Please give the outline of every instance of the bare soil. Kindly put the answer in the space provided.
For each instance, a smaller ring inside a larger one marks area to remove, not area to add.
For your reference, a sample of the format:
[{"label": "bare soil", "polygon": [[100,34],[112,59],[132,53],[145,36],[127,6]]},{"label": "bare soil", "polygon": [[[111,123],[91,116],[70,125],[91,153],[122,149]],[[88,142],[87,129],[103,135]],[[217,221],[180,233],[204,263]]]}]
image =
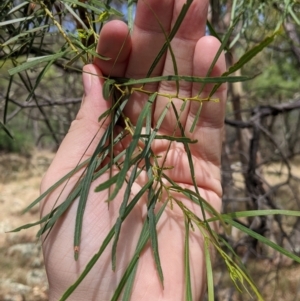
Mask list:
[{"label": "bare soil", "polygon": [[31,223],[39,219],[38,206],[34,207],[30,212],[23,214],[23,210],[34,200],[39,196],[39,188],[42,177],[45,171],[49,165],[54,155],[48,152],[33,152],[30,157],[21,157],[16,154],[0,154],[0,301],[41,301],[48,300],[47,292],[48,286],[42,259],[40,244],[35,238],[38,227],[32,228],[18,232],[6,233],[26,223]]}]

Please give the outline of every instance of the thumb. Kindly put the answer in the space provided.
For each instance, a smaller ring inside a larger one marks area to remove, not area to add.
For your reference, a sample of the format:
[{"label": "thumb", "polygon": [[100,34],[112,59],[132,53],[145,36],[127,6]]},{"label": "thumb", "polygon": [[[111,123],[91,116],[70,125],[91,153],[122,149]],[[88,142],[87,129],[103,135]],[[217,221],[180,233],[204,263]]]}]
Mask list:
[{"label": "thumb", "polygon": [[83,76],[84,94],[81,107],[75,119],[72,123],[68,132],[61,144],[54,159],[42,181],[41,190],[43,192],[59,180],[63,176],[75,168],[77,164],[85,160],[92,155],[99,141],[103,135],[109,123],[109,117],[104,121],[98,122],[99,116],[109,109],[110,103],[103,98],[102,93],[103,85],[104,81],[103,76],[100,70],[96,65],[91,64],[85,66],[83,69]]}]

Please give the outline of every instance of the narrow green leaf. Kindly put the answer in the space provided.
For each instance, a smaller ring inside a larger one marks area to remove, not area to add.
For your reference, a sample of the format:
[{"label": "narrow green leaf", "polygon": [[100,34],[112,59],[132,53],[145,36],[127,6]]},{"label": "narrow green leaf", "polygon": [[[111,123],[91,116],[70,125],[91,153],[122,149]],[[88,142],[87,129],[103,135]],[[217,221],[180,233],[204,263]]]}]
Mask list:
[{"label": "narrow green leaf", "polygon": [[10,94],[12,89],[12,85],[14,81],[14,76],[10,76],[9,81],[7,88],[5,97],[4,101],[3,116],[3,125],[5,125],[7,121],[8,107]]},{"label": "narrow green leaf", "polygon": [[[156,203],[160,196],[162,187],[159,188],[156,193],[153,187],[151,185],[148,192],[148,208],[147,219],[149,227],[150,238],[152,250],[156,266],[158,272],[159,278],[163,286],[164,279],[160,259],[158,247],[158,241],[157,237],[156,224],[154,210]],[[164,119],[169,108],[170,102],[165,107],[163,111],[157,121],[154,129],[152,130],[151,126],[152,122],[152,113],[153,112],[149,111],[146,119],[146,128],[145,145],[143,151],[143,157],[145,161],[148,180],[152,182],[154,181],[153,171],[152,167],[151,158],[152,156],[151,145]],[[156,95],[152,95],[152,99],[148,99],[152,102],[156,99]]]},{"label": "narrow green leaf", "polygon": [[[300,211],[283,210],[279,209],[269,209],[267,210],[257,210],[243,211],[231,213],[223,214],[222,213],[221,218],[225,221],[227,221],[234,218],[249,217],[265,216],[272,215],[277,215],[296,216],[300,216]],[[215,221],[219,219],[219,217],[213,217],[207,220],[210,222]]]},{"label": "narrow green leaf", "polygon": [[130,277],[134,277],[135,276],[131,274],[133,273],[135,266],[136,268],[136,263],[138,260],[138,256],[134,256],[133,259],[135,260],[131,260],[128,267],[125,271],[118,286],[115,290],[113,297],[112,296],[111,301],[117,301],[123,289],[125,284],[129,279]]},{"label": "narrow green leaf", "polygon": [[[300,22],[299,15],[297,16],[295,12],[293,10],[292,6],[289,6],[288,9],[288,11],[291,16],[298,26],[300,26]],[[298,4],[299,6],[299,3]]]},{"label": "narrow green leaf", "polygon": [[110,116],[111,112],[111,108],[110,108],[107,110],[99,116],[98,120],[99,122],[103,119],[109,116]]},{"label": "narrow green leaf", "polygon": [[213,274],[211,258],[209,246],[209,242],[208,238],[204,238],[204,249],[206,268],[207,278],[208,296],[208,301],[214,301],[214,289],[213,278]]},{"label": "narrow green leaf", "polygon": [[[104,240],[99,250],[92,258],[86,266],[84,270],[78,278],[74,283],[75,284],[71,285],[63,295],[59,301],[63,301],[67,299],[75,290],[83,280],[93,267],[100,257],[106,248],[113,237],[114,236],[115,226],[113,226],[108,234]],[[144,186],[141,190],[136,196],[134,202],[134,200],[128,205],[125,213],[124,217],[125,219],[135,205],[140,199],[141,195],[143,195],[144,191],[146,191],[149,186]],[[162,207],[160,211],[162,213],[164,208],[167,202],[162,206]],[[151,185],[153,183],[148,183],[148,185],[150,184]],[[146,240],[145,244],[148,241]],[[138,254],[140,253],[139,251]]]},{"label": "narrow green leaf", "polygon": [[14,36],[6,41],[0,46],[6,46],[17,41],[19,39],[28,35],[29,34],[39,31],[43,30],[49,27],[49,25],[44,25],[39,27],[38,27],[30,29],[31,30],[26,31]]},{"label": "narrow green leaf", "polygon": [[35,200],[27,207],[23,210],[23,214],[27,212],[40,202],[48,195],[52,192],[59,186],[66,181],[73,175],[78,171],[88,164],[88,163],[90,159],[88,159],[81,163],[77,166],[71,171],[64,176],[58,181],[49,188]]},{"label": "narrow green leaf", "polygon": [[74,18],[82,27],[83,29],[87,31],[89,30],[85,23],[82,20],[72,8],[66,3],[68,1],[64,1],[64,6],[66,9]]},{"label": "narrow green leaf", "polygon": [[144,123],[147,115],[152,106],[153,102],[155,99],[157,94],[155,92],[154,94],[150,96],[148,101],[142,110],[138,118],[132,140],[129,146],[126,150],[126,155],[124,161],[124,163],[118,177],[114,190],[110,196],[108,200],[109,201],[113,200],[116,196],[123,185],[124,182],[126,178],[127,172],[129,171],[131,158],[138,144]]},{"label": "narrow green leaf", "polygon": [[[94,173],[97,166],[99,166],[99,160],[96,159],[100,154],[106,150],[106,144],[109,139],[111,132],[116,124],[129,98],[127,96],[120,98],[122,101],[115,111],[114,114],[114,119],[111,120],[110,125],[106,130],[103,135],[94,152],[89,162],[85,176],[83,180],[83,185],[82,183],[83,188],[80,195],[79,201],[76,218],[74,238],[74,253],[75,261],[78,257],[78,253],[81,237],[82,226],[84,213],[87,200],[90,189],[90,185],[94,178]],[[119,180],[121,172],[120,172],[116,182],[117,187]]]},{"label": "narrow green leaf", "polygon": [[163,56],[168,48],[170,44],[170,43],[176,34],[189,8],[193,1],[194,0],[187,0],[185,4],[183,6],[180,12],[172,29],[169,35],[167,40],[164,44],[153,62],[148,71],[146,76],[147,78],[150,77],[154,69],[157,65],[160,60]]},{"label": "narrow green leaf", "polygon": [[217,220],[221,222],[226,232],[226,233],[230,233],[230,228],[226,225],[225,220],[221,214],[217,211],[215,209],[212,205],[203,198],[202,199],[201,195],[196,192],[186,188],[184,189],[172,180],[164,173],[163,172],[163,176],[168,182],[172,184],[172,186],[168,188],[171,192],[173,190],[181,193],[196,204],[197,204],[201,203],[206,211],[213,215],[215,217],[213,218],[207,219],[206,222],[209,223]]},{"label": "narrow green leaf", "polygon": [[[124,290],[123,297],[122,301],[130,301],[132,289],[134,282],[138,266],[137,262],[139,261],[137,260],[132,268],[128,278],[127,277],[126,282],[124,286]],[[138,256],[137,259],[139,259]]]},{"label": "narrow green leaf", "polygon": [[[161,187],[158,189],[156,193],[155,193],[153,188],[151,187],[149,190],[148,198],[149,202],[147,212],[148,221],[149,225],[150,240],[156,266],[158,273],[162,286],[164,285],[164,281],[163,272],[161,267],[160,256],[159,257],[158,243],[156,225],[155,215],[154,211],[156,204],[159,199],[161,192]],[[146,163],[146,167],[149,180],[153,180],[152,167],[150,161],[149,155],[148,158],[145,158]]]},{"label": "narrow green leaf", "polygon": [[[33,95],[34,95],[35,91],[39,85],[42,80],[44,76],[47,72],[54,62],[54,59],[48,61],[46,65],[39,74],[37,78],[34,83],[33,87],[30,89],[30,93],[28,95],[26,99],[26,102],[30,100]],[[33,61],[35,61],[34,59]]]},{"label": "narrow green leaf", "polygon": [[96,167],[97,162],[96,158],[91,158],[90,164],[89,164],[86,175],[85,176],[82,181],[82,189],[80,195],[77,211],[75,227],[74,242],[74,255],[76,261],[78,258],[78,249],[80,244],[83,219],[85,209],[88,196],[90,190],[90,186],[93,178],[93,173]]},{"label": "narrow green leaf", "polygon": [[8,16],[13,13],[19,10],[25,6],[28,5],[29,2],[27,1],[23,1],[18,5],[14,6],[7,14],[6,16]]},{"label": "narrow green leaf", "polygon": [[[121,111],[122,113],[122,108],[120,112],[120,103],[123,101],[124,97],[125,96],[120,96],[118,100],[113,100],[113,105],[107,110],[102,114],[99,116],[98,121],[99,122],[103,119],[109,116],[113,120],[115,120],[115,118],[119,118]],[[115,112],[118,111],[119,111],[119,114],[116,115]]]},{"label": "narrow green leaf", "polygon": [[[222,78],[224,76],[226,77],[231,74],[240,69],[254,57],[270,44],[274,41],[275,37],[279,34],[279,31],[275,31],[272,35],[266,38],[261,42],[257,45],[245,53],[234,65],[229,68],[229,70],[222,74]],[[211,92],[209,96],[210,97],[215,93],[220,86],[220,83],[214,87]]]},{"label": "narrow green leaf", "polygon": [[123,222],[124,218],[125,211],[131,194],[132,184],[133,186],[135,179],[136,181],[137,171],[138,165],[136,164],[133,168],[132,172],[131,174],[125,191],[123,200],[119,209],[119,216],[116,222],[115,227],[115,234],[112,249],[112,269],[115,270],[116,266],[116,255],[117,245],[121,229],[121,226]]},{"label": "narrow green leaf", "polygon": [[206,22],[207,29],[208,27],[209,33],[212,37],[213,36],[219,40],[220,44],[222,44],[222,39],[219,35],[215,30],[212,25],[209,21],[208,19]]},{"label": "narrow green leaf", "polygon": [[32,19],[36,16],[26,16],[28,17],[18,18],[17,18],[1,22],[0,23],[0,27],[5,26],[10,24],[19,23],[17,22],[27,21]]},{"label": "narrow green leaf", "polygon": [[300,263],[300,257],[292,253],[281,247],[275,243],[271,241],[265,237],[242,225],[241,224],[230,219],[227,220],[227,222],[238,229],[249,235],[266,245],[270,247],[284,255],[290,258],[299,263]]},{"label": "narrow green leaf", "polygon": [[[217,52],[207,72],[206,76],[209,77],[213,69],[219,58],[223,52],[223,51],[227,46],[228,42],[237,23],[239,19],[240,18],[236,18],[235,22],[234,22],[225,35]],[[194,130],[199,119],[201,111],[203,106],[201,102],[195,115],[194,120],[190,129],[191,134]],[[202,92],[205,86],[206,85],[202,84],[200,89],[198,93],[199,96]],[[212,96],[212,93],[209,95]],[[213,29],[212,27],[211,30]]]},{"label": "narrow green leaf", "polygon": [[115,175],[104,182],[100,184],[96,187],[94,191],[97,192],[98,192],[108,189],[111,185],[115,184],[119,175],[120,174],[117,174]]},{"label": "narrow green leaf", "polygon": [[111,58],[100,55],[99,53],[95,51],[95,44],[90,45],[87,49],[86,47],[85,51],[88,53],[92,55],[94,56],[92,57],[96,57],[102,60],[107,61],[111,60]]},{"label": "narrow green leaf", "polygon": [[157,132],[158,132],[161,125],[168,111],[170,106],[170,101],[165,107],[158,119],[155,127],[152,131],[150,136],[149,139],[148,138],[146,142],[145,140],[145,146],[143,151],[143,155],[149,153],[149,152],[151,148],[152,143],[156,136]]},{"label": "narrow green leaf", "polygon": [[[103,149],[101,155],[98,160],[99,162],[98,161],[97,171],[95,171],[93,177],[93,181],[98,178],[106,172],[111,168],[111,165],[117,165],[117,164],[124,156],[126,152],[126,150],[124,150],[110,158],[110,160],[111,164],[105,164],[101,169],[100,166],[103,161],[105,157],[106,159],[109,153],[110,154],[111,149],[110,145],[106,145]],[[114,139],[112,143],[114,145],[115,145],[121,141],[124,137],[124,131],[121,131]]]},{"label": "narrow green leaf", "polygon": [[195,115],[192,125],[190,129],[190,133],[193,133],[198,121],[200,117],[201,112],[203,107],[203,103],[201,102],[199,105],[199,107]]},{"label": "narrow green leaf", "polygon": [[207,72],[207,77],[210,76],[211,73],[213,69],[219,58],[228,44],[228,43],[233,32],[239,20],[239,17],[237,17],[229,29],[226,33],[216,54]]},{"label": "narrow green leaf", "polygon": [[48,214],[44,216],[39,220],[33,223],[29,223],[21,226],[10,231],[8,231],[9,233],[12,232],[19,232],[19,231],[27,229],[43,223],[47,222],[48,219],[52,217],[50,216],[53,215],[57,209],[56,207],[55,209],[54,209]]},{"label": "narrow green leaf", "polygon": [[10,75],[14,75],[15,74],[31,68],[35,67],[40,64],[43,63],[56,60],[56,59],[61,58],[66,55],[66,54],[71,52],[70,50],[66,50],[52,55],[49,55],[36,58],[11,69],[7,70]]},{"label": "narrow green leaf", "polygon": [[[156,20],[158,25],[160,26],[161,31],[164,35],[165,39],[165,45],[166,43],[168,50],[169,48],[169,53],[171,57],[172,63],[174,70],[174,74],[177,75],[178,75],[178,69],[176,60],[169,38],[161,22],[155,12],[151,7],[152,6],[148,5],[149,9],[150,9]],[[176,81],[176,89],[177,95],[179,92],[179,83],[180,82]],[[160,57],[160,53],[156,58],[156,60]],[[177,20],[176,23],[178,20],[177,18]],[[176,27],[176,24],[175,25]],[[179,29],[179,26],[178,27]],[[151,67],[150,68],[151,70]]]},{"label": "narrow green leaf", "polygon": [[69,207],[73,202],[79,195],[81,188],[82,188],[80,184],[79,185],[75,187],[75,188],[68,196],[65,201],[58,206],[54,209],[52,210],[56,210],[52,212],[55,212],[49,216],[49,220],[45,223],[45,225],[41,227],[37,234],[37,237],[41,237],[41,235],[45,233],[48,229],[51,229],[58,219],[67,211]]},{"label": "narrow green leaf", "polygon": [[62,301],[67,300],[67,299],[75,290],[83,280],[98,260],[104,251],[111,240],[114,234],[114,227],[112,227],[112,228],[108,234],[105,238],[99,250],[92,258],[85,267],[84,271],[83,271],[75,282],[70,286],[59,300]]},{"label": "narrow green leaf", "polygon": [[6,124],[3,124],[0,120],[0,128],[2,128],[7,135],[12,139],[14,139],[14,137],[13,136],[5,125]]},{"label": "narrow green leaf", "polygon": [[[81,50],[80,52],[75,54],[75,56],[74,56],[70,59],[68,61],[64,66],[64,68],[70,68],[73,64],[84,56],[86,52],[85,50]],[[82,46],[84,47],[83,44]]]},{"label": "narrow green leaf", "polygon": [[265,48],[274,41],[275,37],[277,36],[279,32],[277,30],[276,32],[271,35],[272,36],[267,37],[261,42],[243,55],[234,65],[230,67],[228,71],[223,74],[222,76],[226,76],[240,69],[253,58]]},{"label": "narrow green leaf", "polygon": [[[146,142],[148,140],[152,132],[153,117],[153,113],[152,110],[149,110],[147,116],[146,115],[145,130],[145,134],[146,134],[144,138],[145,138]],[[141,134],[141,138],[143,138],[143,134]],[[155,100],[156,99],[153,99],[153,103]]]},{"label": "narrow green leaf", "polygon": [[193,301],[191,283],[190,264],[190,259],[189,240],[189,230],[190,232],[189,223],[191,221],[189,221],[186,216],[185,221],[185,238],[184,257],[185,277],[185,300],[188,301]]},{"label": "narrow green leaf", "polygon": [[104,82],[103,89],[103,97],[105,100],[109,100],[114,88],[114,85],[116,81],[113,79],[108,79]]},{"label": "narrow green leaf", "polygon": [[176,143],[183,143],[194,144],[198,142],[198,140],[193,140],[187,137],[179,137],[164,135],[156,135],[154,139],[165,140],[178,142]]},{"label": "narrow green leaf", "polygon": [[254,77],[240,76],[236,76],[228,77],[224,74],[220,77],[200,77],[190,76],[170,75],[154,77],[139,79],[117,78],[115,78],[116,82],[118,82],[120,86],[127,86],[144,84],[165,81],[181,81],[201,83],[217,83],[236,82],[240,82],[249,80],[253,78]]},{"label": "narrow green leaf", "polygon": [[[126,297],[124,294],[123,299],[123,301],[129,301],[132,289],[133,284],[138,261],[140,254],[148,241],[150,235],[149,233],[149,229],[147,221],[146,221],[143,226],[139,239],[137,244],[135,253],[132,258],[124,274],[123,275],[121,280],[118,285],[117,289],[116,289],[111,301],[117,301],[126,283],[125,292],[126,290]],[[159,223],[158,222],[168,202],[165,202],[161,207],[157,213],[155,223]]]},{"label": "narrow green leaf", "polygon": [[[188,144],[186,143],[182,143],[184,144],[184,148],[188,159],[189,166],[191,177],[191,178],[195,191],[198,196],[200,196],[200,194],[196,179],[195,174],[194,165],[191,152]],[[178,113],[174,104],[172,103],[173,110],[175,114],[177,122],[177,124],[180,130],[182,138],[183,137],[185,137],[185,132],[183,127],[179,121],[180,120],[179,117]],[[206,214],[204,208],[203,202],[199,201],[198,205],[199,205],[201,209],[202,217],[206,223]],[[208,230],[210,230],[210,227],[208,223],[207,226]]]},{"label": "narrow green leaf", "polygon": [[78,250],[80,245],[81,235],[83,220],[84,213],[89,192],[93,177],[94,172],[98,163],[97,156],[102,153],[104,147],[110,134],[110,127],[108,127],[97,146],[88,164],[86,173],[82,181],[82,189],[80,195],[77,211],[75,226],[74,241],[74,256],[76,261],[78,258]]},{"label": "narrow green leaf", "polygon": [[136,0],[128,0],[127,5],[127,11],[128,27],[131,34],[133,30],[134,18],[134,12],[135,4]]},{"label": "narrow green leaf", "polygon": [[[86,9],[87,11],[91,11],[97,14],[101,15],[104,11],[108,11],[107,8],[107,6],[103,3],[99,1],[97,1],[97,6],[92,5],[88,4],[90,3],[90,0],[87,4],[87,2],[83,2],[75,0],[64,0],[64,2],[75,4],[80,7],[82,7]],[[120,14],[118,11],[114,10],[116,12],[119,14]],[[97,7],[101,7],[101,9],[99,8]],[[121,15],[122,17],[122,14]]]}]

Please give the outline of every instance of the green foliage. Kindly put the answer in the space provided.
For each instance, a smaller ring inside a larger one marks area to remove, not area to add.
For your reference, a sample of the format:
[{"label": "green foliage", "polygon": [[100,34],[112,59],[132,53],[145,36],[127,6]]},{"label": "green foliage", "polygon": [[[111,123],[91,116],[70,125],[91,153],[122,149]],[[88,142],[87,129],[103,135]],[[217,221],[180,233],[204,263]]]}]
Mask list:
[{"label": "green foliage", "polygon": [[[298,90],[300,83],[299,77],[295,73],[296,70],[291,70],[291,64],[287,63],[278,67],[278,65],[272,65],[266,68],[261,76],[260,76],[249,85],[248,90],[254,92],[255,92],[255,97],[262,99],[267,103],[274,103],[274,98],[275,100],[282,99],[291,99]],[[274,83],[274,85],[270,85],[270,83]]]},{"label": "green foliage", "polygon": [[13,137],[13,138],[9,137],[6,132],[0,130],[0,152],[8,152],[19,153],[25,155],[29,155],[32,150],[34,146],[34,143],[33,138],[27,131],[23,131],[19,130],[12,133]]},{"label": "green foliage", "polygon": [[[220,1],[224,7],[219,16],[230,14],[229,26],[223,31],[212,22],[208,22],[210,30],[221,42],[221,47],[206,77],[195,77],[178,74],[176,62],[171,45],[173,39],[186,15],[192,0],[187,0],[174,24],[170,34],[164,32],[165,42],[149,69],[146,78],[108,78],[104,86],[103,93],[105,99],[113,98],[114,106],[98,118],[100,123],[109,115],[111,122],[92,156],[84,163],[78,166],[31,204],[28,209],[36,205],[47,195],[71,177],[77,170],[84,170],[83,176],[65,200],[39,221],[20,227],[16,231],[40,224],[39,237],[51,230],[56,222],[63,216],[75,199],[79,199],[74,232],[74,258],[78,260],[85,209],[92,183],[105,173],[115,167],[118,172],[106,181],[98,185],[95,191],[109,190],[108,203],[112,202],[124,185],[126,189],[119,211],[119,216],[107,235],[97,253],[91,258],[83,272],[60,299],[65,300],[69,297],[94,266],[112,241],[112,269],[116,268],[117,255],[116,250],[123,222],[143,195],[147,195],[146,200],[147,215],[136,246],[136,250],[116,289],[112,294],[112,300],[117,300],[124,291],[124,300],[129,300],[139,260],[139,256],[146,244],[150,242],[159,279],[163,285],[164,278],[159,251],[159,234],[157,230],[157,222],[167,206],[178,206],[185,222],[184,262],[185,266],[185,293],[187,301],[192,299],[189,253],[189,235],[191,231],[199,231],[203,235],[208,285],[208,300],[214,300],[214,284],[212,262],[210,249],[214,247],[225,263],[230,277],[237,289],[255,295],[255,299],[262,300],[261,294],[241,263],[236,253],[223,238],[214,232],[211,222],[218,221],[226,234],[230,225],[268,246],[298,262],[299,257],[238,222],[235,218],[279,214],[299,216],[299,213],[283,211],[246,211],[228,215],[220,215],[200,194],[195,178],[195,174],[190,147],[195,141],[186,137],[180,119],[182,108],[178,111],[172,102],[174,98],[181,100],[184,107],[188,101],[194,101],[200,104],[199,114],[195,117],[194,124],[201,118],[201,104],[205,101],[211,101],[210,97],[203,99],[197,95],[188,99],[177,94],[159,94],[170,100],[158,119],[156,125],[152,128],[152,106],[159,92],[149,92],[143,87],[146,83],[173,81],[178,88],[180,82],[185,81],[202,84],[202,89],[206,83],[216,84],[211,94],[223,83],[233,83],[246,81],[259,73],[263,73],[250,82],[245,84],[247,91],[255,94],[254,100],[273,103],[273,99],[292,97],[300,83],[294,59],[280,53],[275,55],[268,47],[279,46],[274,41],[278,36],[286,48],[289,42],[282,37],[282,23],[288,18],[298,22],[296,13],[299,9],[294,1],[284,1],[284,4],[268,1],[231,1],[231,11],[226,11],[228,1]],[[30,104],[33,99],[51,134],[58,144],[60,133],[59,120],[55,120],[55,111],[44,111],[38,95],[45,92],[40,86],[51,77],[59,74],[56,68],[70,72],[80,70],[83,63],[91,62],[95,57],[105,60],[110,59],[96,54],[95,47],[98,37],[98,31],[109,18],[121,18],[123,14],[111,6],[110,2],[66,0],[62,1],[36,1],[34,8],[28,1],[18,4],[6,0],[1,4],[0,23],[1,62],[10,64],[8,84],[6,94],[2,96],[3,129],[10,111],[13,79],[18,78],[18,82],[26,88],[25,102]],[[183,145],[188,159],[192,189],[186,189],[176,184],[164,173],[165,163],[158,163],[158,159],[152,150],[152,142],[161,138],[170,145],[175,142]],[[33,139],[19,131],[13,131],[14,141],[7,135],[7,131],[0,130],[0,150],[13,151],[23,151]],[[124,116],[125,105],[134,92],[146,94],[148,99],[135,125]],[[208,77],[219,56],[224,49],[228,54],[234,47],[238,48],[239,57],[221,77]],[[151,78],[152,71],[167,50],[172,54],[174,74]],[[174,128],[174,135],[159,135],[158,133],[169,109],[177,118]],[[146,175],[147,180],[133,199],[129,201],[132,186],[142,172]],[[178,198],[174,194],[187,198],[201,209],[202,217],[198,216],[184,205]],[[112,150],[127,135],[132,136],[129,146],[116,157]],[[133,1],[127,1],[128,22],[131,31],[133,16]],[[114,137],[114,127],[120,122],[125,125],[120,134]],[[66,17],[72,18],[68,24],[72,30],[65,30]],[[242,70],[246,76],[232,76],[232,73]],[[154,209],[158,203],[162,204],[158,213]],[[86,19],[81,18],[82,9]],[[105,159],[110,156],[109,164]],[[169,198],[163,199],[164,193]]]},{"label": "green foliage", "polygon": [[248,73],[255,71],[260,74],[251,81],[244,84],[245,90],[253,96],[254,100],[265,103],[273,104],[283,99],[292,99],[293,97],[299,90],[300,83],[299,70],[297,63],[294,58],[285,54],[275,57],[274,51],[266,50],[254,61],[249,64],[244,72]]}]

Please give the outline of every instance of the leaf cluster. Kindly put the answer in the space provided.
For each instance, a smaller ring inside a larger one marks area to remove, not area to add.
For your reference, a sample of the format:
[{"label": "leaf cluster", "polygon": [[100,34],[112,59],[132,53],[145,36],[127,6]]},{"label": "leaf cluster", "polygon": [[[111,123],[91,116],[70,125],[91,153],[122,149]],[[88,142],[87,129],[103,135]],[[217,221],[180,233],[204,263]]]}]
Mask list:
[{"label": "leaf cluster", "polygon": [[[54,207],[50,213],[42,217],[40,221],[25,225],[14,230],[19,231],[37,225],[42,225],[36,236],[46,236],[75,200],[79,199],[74,232],[74,257],[76,261],[80,255],[80,246],[85,209],[92,183],[105,173],[110,172],[110,178],[96,187],[96,192],[108,191],[108,197],[106,201],[109,205],[125,186],[125,191],[119,211],[119,215],[96,254],[91,258],[85,269],[73,285],[66,291],[60,300],[65,300],[71,295],[102,255],[111,241],[112,270],[116,268],[117,255],[116,251],[123,223],[142,197],[146,199],[147,215],[137,243],[135,252],[116,289],[110,300],[118,300],[123,293],[123,300],[129,300],[134,282],[140,254],[149,240],[160,281],[163,285],[164,278],[159,251],[159,236],[157,232],[157,223],[167,207],[177,206],[181,210],[185,223],[184,261],[185,269],[185,300],[193,300],[191,285],[189,238],[191,231],[199,231],[203,235],[208,287],[208,299],[214,301],[214,283],[211,250],[212,246],[219,253],[227,267],[231,279],[238,290],[254,294],[256,299],[264,300],[236,253],[223,237],[217,234],[211,224],[218,221],[228,235],[232,226],[298,262],[300,258],[238,222],[239,218],[253,216],[280,214],[300,216],[300,213],[281,210],[273,211],[247,211],[221,215],[202,197],[196,183],[194,167],[190,145],[196,142],[187,137],[180,122],[180,116],[187,102],[194,101],[199,103],[199,111],[195,118],[191,132],[201,115],[201,104],[205,101],[212,101],[211,97],[222,83],[231,83],[250,80],[253,76],[232,76],[235,72],[241,69],[273,42],[275,38],[280,32],[280,26],[276,26],[265,35],[263,39],[247,48],[237,61],[220,77],[209,77],[212,69],[223,50],[228,51],[240,38],[239,34],[231,38],[238,25],[241,29],[240,34],[246,33],[252,17],[259,15],[265,8],[264,4],[255,1],[245,2],[233,1],[230,29],[223,34],[218,33],[211,22],[207,22],[209,30],[222,42],[220,48],[206,76],[202,78],[178,75],[176,59],[172,54],[171,42],[185,17],[192,0],[188,0],[182,8],[181,12],[170,33],[165,33],[165,43],[150,68],[146,77],[138,79],[122,78],[107,78],[103,90],[103,97],[112,101],[112,107],[99,118],[100,125],[109,115],[111,121],[93,154],[88,160],[78,165],[31,204],[26,210],[29,210],[59,186],[68,183],[68,179],[76,172],[81,171],[82,175],[76,186],[63,203]],[[109,58],[102,57],[94,51],[98,33],[104,22],[113,16],[121,18],[122,14],[111,6],[110,2],[65,0],[61,1],[41,1],[37,0],[34,4],[26,1],[15,6],[9,1],[5,1],[1,14],[0,27],[5,33],[5,39],[1,40],[2,60],[11,60],[14,66],[9,71],[10,77],[21,76],[34,69],[39,70],[37,80],[28,90],[28,101],[33,97],[39,84],[51,66],[57,64],[69,69],[77,69],[81,62],[86,63],[97,57],[104,60]],[[207,99],[199,98],[200,93],[190,98],[181,97],[178,93],[173,95],[163,94],[169,101],[153,127],[152,109],[159,92],[150,92],[145,89],[145,84],[163,81],[174,81],[178,88],[181,81],[201,83],[202,90],[206,83],[216,84]],[[172,143],[182,144],[186,153],[193,185],[192,189],[187,189],[173,182],[164,170],[172,167],[165,165],[165,158],[158,158],[151,147],[158,138],[167,141],[170,150]],[[134,125],[124,113],[124,108],[134,92],[144,93],[149,98]],[[170,52],[173,58],[174,74],[158,77],[151,77],[152,71],[166,51]],[[173,135],[159,135],[159,130],[169,109],[173,112],[177,119]],[[201,209],[201,217],[190,210],[174,195],[179,195],[191,201]],[[58,50],[44,43],[52,34],[59,34],[62,42]],[[146,182],[132,199],[130,192],[134,184],[142,174],[146,176]],[[127,1],[127,8],[129,29],[132,30],[134,1]],[[130,144],[117,156],[114,151],[115,146],[129,137]],[[70,32],[65,29],[64,23],[67,17],[73,18],[77,31]],[[182,99],[182,107],[178,111],[173,103],[173,98]],[[125,125],[116,136],[114,127],[118,124]],[[289,8],[292,4],[286,5],[286,13],[298,20]],[[4,115],[4,121],[0,125],[9,134]],[[254,18],[257,23],[260,18]],[[85,18],[81,14],[83,9]]]}]

